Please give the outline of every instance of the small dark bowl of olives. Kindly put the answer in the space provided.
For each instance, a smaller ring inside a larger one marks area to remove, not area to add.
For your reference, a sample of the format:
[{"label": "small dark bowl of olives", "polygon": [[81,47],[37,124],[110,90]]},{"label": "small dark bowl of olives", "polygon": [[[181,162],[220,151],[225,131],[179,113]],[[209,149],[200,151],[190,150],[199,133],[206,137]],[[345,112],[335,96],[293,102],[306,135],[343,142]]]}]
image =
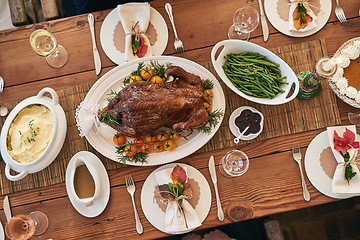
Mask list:
[{"label": "small dark bowl of olives", "polygon": [[[243,135],[239,138],[242,140],[251,140],[255,138],[262,132],[263,128],[263,122],[264,118],[261,112],[260,112],[254,108],[249,106],[242,106],[233,111],[229,119],[229,125],[231,132],[235,135],[233,136],[238,137],[243,131]],[[244,130],[249,126],[249,127],[244,133]]]}]

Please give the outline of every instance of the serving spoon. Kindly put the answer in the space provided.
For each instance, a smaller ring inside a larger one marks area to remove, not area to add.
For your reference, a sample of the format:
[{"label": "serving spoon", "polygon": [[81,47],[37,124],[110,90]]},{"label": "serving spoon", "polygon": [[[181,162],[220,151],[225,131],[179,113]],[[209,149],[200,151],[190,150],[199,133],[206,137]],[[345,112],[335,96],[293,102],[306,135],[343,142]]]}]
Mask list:
[{"label": "serving spoon", "polygon": [[238,144],[239,142],[239,140],[249,128],[251,125],[250,123],[240,134],[238,137],[234,138],[234,143]]}]

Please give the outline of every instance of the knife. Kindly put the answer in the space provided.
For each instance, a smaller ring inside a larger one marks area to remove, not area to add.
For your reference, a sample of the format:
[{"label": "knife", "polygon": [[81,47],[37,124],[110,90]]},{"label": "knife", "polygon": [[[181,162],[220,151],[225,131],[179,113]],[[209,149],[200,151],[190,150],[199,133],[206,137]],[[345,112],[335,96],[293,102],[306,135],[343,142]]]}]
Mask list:
[{"label": "knife", "polygon": [[93,14],[89,14],[88,16],[88,20],[90,28],[92,38],[93,48],[94,61],[95,65],[96,75],[99,75],[101,68],[101,61],[100,56],[98,50],[96,46],[95,36],[94,29],[94,18]]},{"label": "knife", "polygon": [[12,217],[10,207],[8,196],[5,196],[3,203],[3,206],[5,214],[7,221],[8,223],[9,221]]},{"label": "knife", "polygon": [[268,26],[266,20],[266,16],[265,18],[264,11],[262,6],[262,2],[263,1],[259,0],[260,14],[262,28],[264,41],[266,42],[268,39],[269,35],[269,31]]},{"label": "knife", "polygon": [[215,167],[214,158],[212,155],[209,160],[209,165],[208,165],[211,178],[214,185],[216,199],[217,203],[217,207],[218,219],[221,221],[225,220],[224,219],[224,214],[222,209],[220,200],[217,185],[217,179]]}]

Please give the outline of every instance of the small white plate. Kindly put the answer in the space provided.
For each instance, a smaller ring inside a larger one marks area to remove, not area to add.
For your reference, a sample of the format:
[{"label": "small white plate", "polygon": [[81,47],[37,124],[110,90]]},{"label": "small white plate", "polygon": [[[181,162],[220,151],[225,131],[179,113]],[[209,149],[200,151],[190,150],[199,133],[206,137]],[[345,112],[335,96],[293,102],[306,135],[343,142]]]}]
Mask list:
[{"label": "small white plate", "polygon": [[263,130],[263,119],[264,119],[263,115],[259,111],[252,107],[248,106],[243,106],[234,110],[231,115],[229,119],[229,126],[230,130],[235,137],[238,137],[240,134],[241,133],[239,129],[235,124],[235,121],[236,117],[240,116],[241,112],[244,110],[249,109],[253,112],[255,113],[259,113],[262,119],[260,123],[260,129],[258,133],[254,134],[244,135],[239,138],[239,139],[244,140],[251,140],[257,137]]},{"label": "small white plate", "polygon": [[[316,136],[310,143],[306,151],[304,160],[305,168],[306,173],[311,183],[318,191],[327,196],[333,198],[342,199],[351,197],[353,196],[338,196],[332,193],[332,180],[324,171],[320,163],[320,155],[324,148],[330,147],[329,137],[328,139],[327,131],[324,131]],[[358,195],[353,195],[356,196]]]},{"label": "small white plate", "polygon": [[4,229],[2,224],[0,221],[0,240],[5,240]]},{"label": "small white plate", "polygon": [[267,18],[273,26],[275,28],[282,33],[289,36],[294,37],[304,37],[309,36],[317,32],[322,29],[327,22],[329,18],[331,13],[332,5],[331,0],[320,0],[321,7],[320,7],[322,11],[318,13],[316,22],[317,26],[313,29],[305,32],[289,31],[289,21],[284,20],[278,15],[277,8],[277,1],[271,0],[264,0],[264,6]]},{"label": "small white plate", "polygon": [[[100,159],[94,154],[90,152],[86,151],[82,151],[75,154],[70,161],[67,167],[66,172],[66,187],[69,198],[72,204],[77,211],[82,215],[90,218],[95,217],[101,214],[105,209],[108,203],[110,195],[110,185],[108,175],[106,170]],[[91,164],[93,164],[98,171],[101,183],[100,189],[101,189],[100,195],[93,203],[93,205],[87,207],[84,203],[77,202],[75,197],[69,192],[71,182],[70,175],[71,171],[74,167],[75,162],[76,158],[81,157],[82,157]]]},{"label": "small white plate", "polygon": [[[120,21],[120,19],[118,15],[117,8],[115,8],[105,18],[101,27],[100,34],[100,39],[101,45],[105,53],[109,58],[110,60],[119,65],[126,62],[125,57],[125,53],[117,50],[114,44],[113,37],[114,32],[117,25]],[[168,39],[168,29],[165,21],[161,14],[156,10],[150,6],[150,21],[154,26],[156,30],[158,38],[154,45],[152,47],[152,52],[154,56],[160,56],[164,52],[167,45]]]},{"label": "small white plate", "polygon": [[187,167],[187,173],[188,177],[193,179],[199,184],[201,193],[199,201],[195,208],[195,210],[199,218],[200,222],[203,222],[206,218],[210,210],[211,204],[211,192],[210,187],[206,179],[198,170],[191,166],[186,164],[176,163],[172,163],[160,167],[155,170],[148,176],[143,185],[141,193],[141,204],[144,214],[147,219],[154,227],[163,232],[170,234],[181,234],[189,232],[195,229],[190,229],[185,231],[179,232],[167,232],[165,229],[165,214],[159,207],[155,201],[153,201],[155,187],[157,183],[155,176],[155,172],[160,171],[167,168],[173,168],[177,165],[183,167]]}]

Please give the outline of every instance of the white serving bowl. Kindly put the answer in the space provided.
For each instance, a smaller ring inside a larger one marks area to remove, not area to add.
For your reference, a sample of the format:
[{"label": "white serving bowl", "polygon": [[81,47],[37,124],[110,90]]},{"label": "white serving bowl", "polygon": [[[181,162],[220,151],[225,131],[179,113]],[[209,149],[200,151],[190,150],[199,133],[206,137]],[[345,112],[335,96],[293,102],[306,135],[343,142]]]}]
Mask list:
[{"label": "white serving bowl", "polygon": [[[224,83],[232,90],[240,96],[244,98],[253,102],[262,104],[271,105],[277,105],[285,103],[290,101],[296,97],[298,93],[299,89],[299,83],[295,74],[288,64],[276,55],[270,51],[256,44],[250,42],[239,40],[225,40],[216,44],[213,48],[211,53],[211,57],[212,63],[217,73]],[[242,92],[236,88],[228,78],[224,72],[222,67],[226,60],[224,56],[230,53],[238,54],[244,52],[256,52],[267,57],[270,60],[280,65],[279,68],[283,76],[287,77],[285,80],[290,84],[282,84],[280,87],[286,92],[277,94],[273,99],[267,98],[259,98],[247,95]],[[295,89],[291,96],[287,97],[290,91],[293,84],[295,84]],[[217,57],[216,55],[218,51],[223,48]]]},{"label": "white serving bowl", "polygon": [[[58,97],[55,91],[50,88],[43,88],[36,96],[30,97],[22,101],[11,111],[4,124],[1,133],[0,142],[1,154],[6,165],[5,170],[5,174],[8,179],[12,181],[20,180],[30,173],[34,173],[42,170],[52,163],[62,148],[65,139],[67,128],[67,123],[65,113],[58,101]],[[7,137],[10,125],[19,112],[24,108],[30,105],[34,105],[35,104],[39,104],[48,108],[52,115],[54,123],[53,124],[53,131],[52,136],[48,145],[41,155],[36,159],[28,163],[21,163],[16,161],[9,155],[7,147]],[[11,169],[19,173],[15,175],[11,175],[10,171]],[[52,99],[48,97],[42,96],[46,93],[50,93]]]}]

